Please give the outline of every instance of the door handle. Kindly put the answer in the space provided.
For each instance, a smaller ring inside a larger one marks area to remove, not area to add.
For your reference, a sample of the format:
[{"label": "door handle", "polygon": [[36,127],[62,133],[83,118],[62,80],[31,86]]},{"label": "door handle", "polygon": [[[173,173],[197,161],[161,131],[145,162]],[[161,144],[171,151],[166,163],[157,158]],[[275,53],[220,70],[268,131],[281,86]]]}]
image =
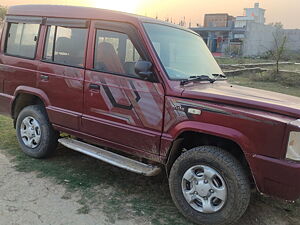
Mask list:
[{"label": "door handle", "polygon": [[47,75],[40,75],[41,80],[46,81],[48,81],[49,80],[49,76]]},{"label": "door handle", "polygon": [[100,89],[100,85],[96,84],[90,84],[89,87],[91,89],[99,90]]}]

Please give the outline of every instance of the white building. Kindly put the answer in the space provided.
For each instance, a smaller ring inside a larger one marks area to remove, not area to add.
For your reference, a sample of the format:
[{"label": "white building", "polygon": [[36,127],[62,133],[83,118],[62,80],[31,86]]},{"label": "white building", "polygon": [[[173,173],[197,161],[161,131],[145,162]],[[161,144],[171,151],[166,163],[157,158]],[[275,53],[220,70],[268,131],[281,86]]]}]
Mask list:
[{"label": "white building", "polygon": [[265,19],[265,12],[266,10],[259,7],[259,3],[255,3],[254,8],[245,8],[244,11],[245,16],[240,16],[236,17],[235,27],[240,27],[238,28],[245,27],[246,27],[248,22],[253,22],[261,24],[264,24],[266,20]]}]

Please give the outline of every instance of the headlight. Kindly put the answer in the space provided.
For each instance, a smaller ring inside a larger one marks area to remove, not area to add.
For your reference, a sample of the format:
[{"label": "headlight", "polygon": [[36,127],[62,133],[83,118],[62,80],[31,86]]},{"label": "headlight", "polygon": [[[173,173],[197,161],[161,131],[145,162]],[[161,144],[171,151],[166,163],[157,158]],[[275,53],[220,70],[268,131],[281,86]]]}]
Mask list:
[{"label": "headlight", "polygon": [[[300,161],[300,132],[290,132],[290,134],[288,144],[286,158],[289,159],[293,160]],[[299,119],[298,121],[300,122]]]}]

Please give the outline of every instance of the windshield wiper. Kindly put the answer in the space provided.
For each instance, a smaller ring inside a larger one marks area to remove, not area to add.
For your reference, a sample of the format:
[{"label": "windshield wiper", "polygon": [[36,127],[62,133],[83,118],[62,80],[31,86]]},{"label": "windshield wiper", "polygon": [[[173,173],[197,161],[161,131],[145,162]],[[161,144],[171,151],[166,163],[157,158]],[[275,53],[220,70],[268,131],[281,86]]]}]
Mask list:
[{"label": "windshield wiper", "polygon": [[[215,77],[215,80],[219,80],[220,79],[220,80],[224,80],[227,79],[226,75],[225,74],[212,74]],[[221,78],[221,79],[220,78]]]},{"label": "windshield wiper", "polygon": [[185,79],[181,80],[180,84],[183,85],[187,84],[191,82],[198,81],[210,81],[208,82],[213,83],[217,80],[215,79],[210,78],[208,75],[200,75],[198,76],[191,76],[187,79]]}]

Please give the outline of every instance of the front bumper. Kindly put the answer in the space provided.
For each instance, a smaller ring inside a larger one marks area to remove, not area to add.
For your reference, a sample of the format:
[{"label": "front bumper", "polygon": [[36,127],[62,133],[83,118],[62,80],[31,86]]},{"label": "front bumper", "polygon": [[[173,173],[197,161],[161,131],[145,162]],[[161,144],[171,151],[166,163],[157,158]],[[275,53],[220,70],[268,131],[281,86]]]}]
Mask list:
[{"label": "front bumper", "polygon": [[283,199],[292,201],[298,199],[300,196],[300,163],[295,162],[286,160],[281,160],[259,155],[254,155],[252,159],[252,165],[254,178],[259,191],[265,194],[272,196],[278,197]]}]

